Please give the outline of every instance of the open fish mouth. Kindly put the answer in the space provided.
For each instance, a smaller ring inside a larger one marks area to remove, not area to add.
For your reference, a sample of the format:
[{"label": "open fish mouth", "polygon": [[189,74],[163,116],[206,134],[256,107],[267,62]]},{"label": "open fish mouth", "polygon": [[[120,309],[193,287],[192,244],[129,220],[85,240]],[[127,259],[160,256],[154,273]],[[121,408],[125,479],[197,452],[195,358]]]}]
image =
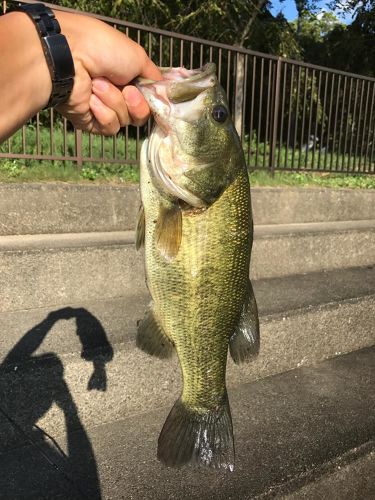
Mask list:
[{"label": "open fish mouth", "polygon": [[151,107],[152,111],[157,112],[158,110],[154,108],[156,98],[165,102],[175,103],[176,104],[192,100],[201,93],[217,84],[216,71],[216,67],[215,63],[209,63],[198,69],[193,69],[189,70],[183,67],[175,68],[160,68],[164,79],[157,81],[140,78],[136,79],[135,84],[140,91],[141,91]]},{"label": "open fish mouth", "polygon": [[184,186],[183,176],[192,168],[196,167],[197,159],[183,154],[184,147],[178,129],[177,123],[185,122],[194,126],[194,122],[198,121],[204,112],[206,91],[214,87],[218,84],[216,76],[216,64],[208,63],[201,68],[190,70],[182,67],[174,68],[160,68],[164,79],[157,81],[139,78],[134,82],[148,103],[158,127],[154,128],[148,143],[147,154],[151,176],[160,190],[165,192],[174,198],[182,200],[191,206],[199,208],[207,206],[203,200]]}]

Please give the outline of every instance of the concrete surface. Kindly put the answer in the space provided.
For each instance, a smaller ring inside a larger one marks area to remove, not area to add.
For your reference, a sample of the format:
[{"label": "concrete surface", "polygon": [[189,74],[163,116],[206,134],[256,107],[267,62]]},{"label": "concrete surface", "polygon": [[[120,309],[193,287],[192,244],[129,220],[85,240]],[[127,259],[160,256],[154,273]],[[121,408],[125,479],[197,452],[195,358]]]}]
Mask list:
[{"label": "concrete surface", "polygon": [[[131,232],[97,233],[46,235],[6,236],[0,237],[0,312],[80,302],[127,296],[128,294],[145,293],[143,253],[135,250]],[[297,225],[296,233],[289,224],[282,233],[280,226],[256,229],[251,267],[251,278],[258,279],[334,269],[371,265],[375,264],[375,223],[362,222],[362,227],[355,229],[343,222],[336,228],[336,223],[325,223],[319,232],[320,224]]]},{"label": "concrete surface", "polygon": [[[139,191],[136,185],[103,185],[51,183],[0,184],[0,235],[21,234],[29,234],[134,230],[139,204]],[[283,188],[252,188],[252,200],[255,224],[277,224],[307,222],[374,219],[375,190],[304,188]]]},{"label": "concrete surface", "polygon": [[375,451],[371,451],[352,462],[347,463],[342,460],[336,461],[335,468],[331,473],[327,473],[309,484],[294,492],[283,497],[283,500],[319,500],[323,499],[340,500],[356,500],[371,499],[375,498]]},{"label": "concrete surface", "polygon": [[[43,400],[58,394],[58,407],[69,406],[72,397],[78,406],[81,425],[92,426],[96,421],[108,422],[141,412],[147,405],[171,405],[181,390],[180,370],[176,358],[162,361],[147,355],[135,348],[136,319],[143,316],[145,298],[135,297],[130,306],[123,300],[81,304],[79,308],[58,310],[50,315],[48,309],[25,311],[0,316],[2,326],[7,335],[1,335],[0,401],[7,400],[13,412],[23,422],[28,422],[37,407],[44,407]],[[362,269],[255,282],[255,292],[260,306],[261,318],[261,353],[253,363],[236,366],[229,359],[227,377],[229,388],[270,375],[313,363],[339,354],[375,344],[375,317],[374,270]],[[65,427],[59,408],[54,406],[40,419],[47,433],[60,434]],[[107,380],[107,390],[88,391],[89,382],[93,376],[95,364],[102,367],[96,373],[98,384]],[[19,446],[21,435],[9,436],[0,425],[3,447]],[[97,349],[101,346],[106,347],[104,355]],[[63,372],[65,391],[61,392]]]},{"label": "concrete surface", "polygon": [[129,185],[125,186],[54,183],[32,183],[12,184],[0,183],[0,235],[21,234],[34,234],[102,231],[121,231],[135,228],[135,222],[139,207],[139,189],[137,185]]},{"label": "concrete surface", "polygon": [[[79,415],[79,408],[72,397],[69,405],[64,405],[60,396],[66,389],[62,383],[59,391],[50,395],[45,389],[45,404],[35,407],[27,426],[22,421],[17,431],[14,426],[18,416],[8,405],[10,398],[1,400],[1,408],[13,421],[12,425],[2,412],[0,419],[7,428],[4,434],[27,433],[31,443],[20,447],[0,448],[0,491],[3,499],[103,499],[164,500],[205,499],[225,500],[281,497],[290,494],[298,495],[302,488],[315,487],[330,475],[337,499],[358,498],[369,500],[373,498],[375,479],[372,475],[366,486],[356,474],[372,470],[373,460],[367,463],[364,457],[369,457],[374,450],[375,416],[373,409],[375,404],[375,348],[369,348],[329,360],[312,367],[304,367],[250,384],[242,384],[230,392],[236,447],[236,466],[233,473],[187,467],[179,469],[168,469],[158,463],[155,456],[158,435],[170,405],[156,410],[152,400],[143,407],[143,412],[128,418],[119,417],[103,424],[99,415],[90,427],[82,424]],[[46,436],[42,431],[44,426],[39,419],[51,405],[67,426],[63,433]],[[347,468],[346,481],[336,481],[338,466]],[[34,393],[44,390],[43,386],[30,387]],[[160,379],[150,379],[149,383],[160,384]],[[347,496],[349,487],[355,496]],[[34,422],[38,423],[39,429],[31,427]],[[65,452],[65,457],[58,451],[57,446]]]},{"label": "concrete surface", "polygon": [[[53,352],[57,354],[78,353],[81,349],[81,344],[75,332],[77,322],[85,325],[85,329],[95,342],[101,324],[111,345],[127,343],[133,345],[137,320],[142,318],[150,299],[148,292],[142,282],[142,288],[129,288],[125,295],[117,297],[105,297],[104,290],[101,296],[95,300],[89,300],[82,294],[77,302],[54,303],[51,296],[51,303],[44,303],[42,307],[18,309],[0,312],[0,322],[3,333],[0,337],[0,362],[2,362],[7,354],[29,331],[33,331],[38,325],[42,328],[46,319],[53,311],[57,311],[56,320],[49,322],[48,328],[52,332],[43,336],[43,341],[38,348],[38,353]],[[350,303],[350,309],[356,310],[358,306],[358,299],[366,299],[370,305],[375,292],[375,267],[370,268],[355,268],[279,278],[272,278],[253,281],[260,317],[265,318],[274,317],[287,320],[290,315],[310,313],[320,307],[333,306],[332,312],[342,303]],[[344,342],[347,337],[347,333],[341,332],[337,339]],[[23,359],[21,354],[17,359]],[[66,308],[72,308],[70,312]]]},{"label": "concrete surface", "polygon": [[251,263],[251,276],[256,279],[278,276],[282,276],[358,266],[374,265],[375,261],[375,220],[358,223],[356,228],[354,222],[310,223],[291,225],[262,226],[261,230],[255,229],[254,244]]}]

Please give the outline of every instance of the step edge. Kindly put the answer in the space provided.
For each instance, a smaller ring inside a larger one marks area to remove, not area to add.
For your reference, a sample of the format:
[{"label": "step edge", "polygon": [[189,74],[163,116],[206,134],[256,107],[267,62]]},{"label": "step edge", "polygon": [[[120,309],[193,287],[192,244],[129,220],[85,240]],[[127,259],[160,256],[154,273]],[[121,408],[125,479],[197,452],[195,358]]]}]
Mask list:
[{"label": "step edge", "polygon": [[[131,245],[135,243],[135,231],[131,230],[126,231],[88,232],[16,235],[0,235],[0,251],[4,252],[30,250],[47,249],[80,248],[89,247],[116,246]],[[354,231],[375,231],[375,219],[371,220],[349,221],[315,222],[303,223],[254,225],[254,240],[268,238],[268,237],[310,235],[322,233],[340,233]]]}]

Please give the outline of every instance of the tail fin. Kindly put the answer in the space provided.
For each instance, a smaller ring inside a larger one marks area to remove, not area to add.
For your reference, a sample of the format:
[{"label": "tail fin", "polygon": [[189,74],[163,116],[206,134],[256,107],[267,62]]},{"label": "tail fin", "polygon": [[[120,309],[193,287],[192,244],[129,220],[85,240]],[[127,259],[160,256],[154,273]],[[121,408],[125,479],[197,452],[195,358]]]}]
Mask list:
[{"label": "tail fin", "polygon": [[204,413],[199,413],[188,407],[179,398],[167,418],[159,437],[158,446],[158,459],[167,466],[176,467],[189,463],[217,468],[224,468],[233,471],[234,467],[234,453],[233,430],[229,404],[227,394],[221,405]]}]

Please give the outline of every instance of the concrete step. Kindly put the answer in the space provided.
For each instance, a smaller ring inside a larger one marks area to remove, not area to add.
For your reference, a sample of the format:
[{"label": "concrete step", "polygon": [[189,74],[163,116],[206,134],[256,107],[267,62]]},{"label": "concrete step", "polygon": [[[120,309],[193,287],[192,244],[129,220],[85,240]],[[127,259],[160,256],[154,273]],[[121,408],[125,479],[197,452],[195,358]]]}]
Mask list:
[{"label": "concrete step", "polygon": [[[108,422],[141,412],[149,405],[171,405],[181,389],[180,371],[176,357],[164,361],[152,358],[135,348],[136,321],[143,316],[148,296],[139,294],[130,301],[126,298],[71,303],[68,307],[51,311],[50,307],[0,313],[2,331],[0,349],[0,401],[7,400],[14,415],[27,423],[34,406],[44,407],[45,390],[35,392],[34,388],[47,387],[51,396],[61,391],[61,377],[64,372],[65,399],[60,397],[58,404],[45,414],[40,414],[40,421],[47,432],[60,435],[65,425],[61,417],[61,407],[72,405],[71,398],[79,405],[80,420],[84,426],[93,426],[97,421]],[[259,306],[262,342],[260,355],[254,362],[238,367],[229,359],[227,376],[229,388],[304,365],[309,365],[327,358],[375,344],[375,270],[365,268],[255,281],[254,286]],[[0,426],[3,446],[12,447],[19,442],[20,436],[7,434]],[[99,391],[89,390],[94,382]],[[31,404],[29,394],[33,394]]]},{"label": "concrete step", "polygon": [[[117,185],[103,184],[99,185],[52,183],[0,184],[0,235],[22,234],[75,233],[134,230],[139,203],[139,190],[137,185]],[[252,188],[252,200],[255,223],[259,225],[268,224],[285,224],[307,222],[365,220],[374,218],[375,190],[332,189],[310,188]]]},{"label": "concrete step", "polygon": [[[0,312],[61,305],[83,301],[132,296],[145,292],[143,254],[134,250],[134,232],[126,232],[4,236],[0,237]],[[353,267],[375,264],[375,220],[368,221],[256,226],[251,269],[252,279],[258,279]]]},{"label": "concrete step", "polygon": [[[370,500],[374,498],[375,404],[375,348],[369,348],[329,360],[310,367],[304,367],[250,384],[242,384],[230,392],[236,447],[236,466],[234,472],[190,468],[172,469],[162,466],[156,459],[157,437],[171,406],[156,409],[153,401],[147,401],[140,413],[128,417],[124,414],[104,423],[100,414],[95,414],[90,427],[82,421],[80,407],[66,385],[61,372],[59,388],[52,392],[50,374],[45,372],[42,384],[25,386],[23,407],[28,408],[28,420],[13,410],[13,400],[21,396],[20,392],[9,392],[7,398],[1,397],[2,438],[0,452],[0,498],[15,500],[29,498],[126,500],[196,499],[205,500],[269,498],[322,498]],[[62,423],[62,432],[43,433],[45,426],[41,417],[47,413],[57,413]],[[5,447],[7,436],[25,432],[31,441],[26,445]],[[149,378],[148,383],[155,386],[163,383],[161,378]],[[125,389],[117,392],[117,401]],[[108,377],[108,389],[113,381]],[[324,494],[333,491],[332,497]]]}]

